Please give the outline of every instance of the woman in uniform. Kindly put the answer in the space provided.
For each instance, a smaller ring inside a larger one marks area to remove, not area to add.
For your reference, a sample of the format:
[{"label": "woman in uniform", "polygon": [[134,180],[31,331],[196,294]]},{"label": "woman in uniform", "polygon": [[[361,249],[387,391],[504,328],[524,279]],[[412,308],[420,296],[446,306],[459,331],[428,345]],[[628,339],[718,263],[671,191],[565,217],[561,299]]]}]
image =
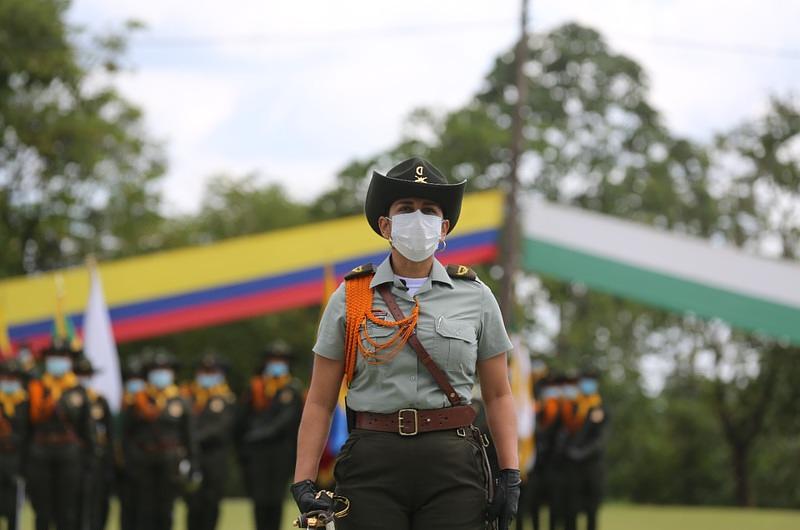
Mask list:
[{"label": "woman in uniform", "polygon": [[[342,529],[443,529],[478,530],[495,521],[505,530],[516,512],[520,484],[514,406],[507,373],[506,355],[511,347],[494,294],[465,266],[451,265],[446,268],[433,256],[458,221],[465,183],[449,184],[441,172],[426,160],[414,157],[395,166],[385,175],[373,173],[364,208],[370,228],[390,243],[390,255],[376,267],[369,264],[355,268],[333,294],[323,314],[316,343],[313,374],[300,428],[293,495],[301,512],[329,508],[329,501],[318,495],[314,481],[343,378],[346,384],[350,436],[340,452],[335,469],[336,493],[350,500],[349,514],[335,523]],[[481,436],[472,425],[475,414],[470,401],[475,380],[479,379],[501,470],[498,477],[489,480]]]}]

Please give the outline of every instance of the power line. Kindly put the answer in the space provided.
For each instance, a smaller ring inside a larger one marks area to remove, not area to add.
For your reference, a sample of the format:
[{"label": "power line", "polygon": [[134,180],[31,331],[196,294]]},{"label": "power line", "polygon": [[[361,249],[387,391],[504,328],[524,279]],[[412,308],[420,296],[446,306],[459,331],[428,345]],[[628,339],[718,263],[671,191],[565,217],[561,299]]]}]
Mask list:
[{"label": "power line", "polygon": [[689,40],[666,36],[647,36],[639,34],[613,33],[606,33],[607,36],[643,41],[656,46],[676,48],[695,51],[741,55],[751,55],[763,57],[790,60],[800,60],[800,49],[762,47],[753,45],[733,43],[724,43]]},{"label": "power line", "polygon": [[[277,33],[229,34],[186,36],[164,36],[150,35],[142,37],[131,36],[130,47],[158,49],[173,48],[191,48],[233,46],[282,46],[316,44],[329,44],[333,42],[360,41],[373,36],[380,41],[390,38],[402,38],[439,33],[456,33],[496,29],[512,29],[516,24],[517,20],[504,19],[491,21],[468,21],[437,24],[329,31],[318,33]],[[613,30],[601,32],[607,38],[616,38],[636,40],[650,45],[692,51],[752,56],[791,61],[800,60],[800,49],[770,47],[739,43],[727,43],[692,40],[669,36],[653,36]],[[42,52],[53,51],[49,46],[40,47],[10,47],[19,51]]]},{"label": "power line", "polygon": [[200,47],[234,45],[271,45],[327,43],[334,41],[362,40],[366,37],[374,36],[379,39],[394,38],[402,38],[440,32],[454,33],[479,30],[512,28],[514,21],[507,19],[491,21],[475,21],[415,26],[398,26],[386,28],[373,28],[353,30],[341,30],[316,33],[278,33],[272,34],[260,33],[233,35],[171,36],[141,39],[133,38],[132,42],[136,45],[150,47]]}]

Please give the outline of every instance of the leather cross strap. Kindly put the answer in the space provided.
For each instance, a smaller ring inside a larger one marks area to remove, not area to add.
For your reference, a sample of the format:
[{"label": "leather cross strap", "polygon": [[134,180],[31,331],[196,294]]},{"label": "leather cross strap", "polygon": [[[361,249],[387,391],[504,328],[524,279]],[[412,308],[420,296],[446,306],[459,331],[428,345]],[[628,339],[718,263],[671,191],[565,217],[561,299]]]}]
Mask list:
[{"label": "leather cross strap", "polygon": [[[444,392],[448,400],[452,406],[456,406],[466,404],[450,383],[446,375],[430,356],[418,338],[415,330],[409,337],[408,342],[415,351],[419,359],[433,377],[437,384]],[[390,284],[381,284],[377,289],[395,320],[399,321],[406,318],[391,291]]]}]

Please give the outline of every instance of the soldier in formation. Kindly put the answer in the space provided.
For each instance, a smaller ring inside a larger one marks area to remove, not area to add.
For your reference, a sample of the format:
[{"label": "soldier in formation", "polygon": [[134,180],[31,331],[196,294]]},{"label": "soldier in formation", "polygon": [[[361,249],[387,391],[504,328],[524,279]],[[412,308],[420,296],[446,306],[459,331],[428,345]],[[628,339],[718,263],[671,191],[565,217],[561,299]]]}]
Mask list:
[{"label": "soldier in formation", "polygon": [[126,416],[125,432],[131,438],[126,442],[134,446],[137,453],[136,466],[130,470],[137,492],[135,529],[140,530],[171,530],[173,521],[172,515],[175,501],[181,493],[181,488],[190,486],[200,480],[197,462],[197,451],[194,430],[194,421],[190,404],[181,394],[174,375],[179,363],[169,353],[158,351],[145,363],[146,382],[145,389],[136,394],[132,412]]},{"label": "soldier in formation", "polygon": [[87,391],[80,383],[74,371],[74,363],[80,353],[72,350],[68,345],[57,343],[44,350],[44,373],[41,378],[32,380],[29,385],[30,421],[30,441],[27,465],[30,497],[36,514],[35,530],[49,530],[54,525],[59,530],[76,530],[86,524],[80,518],[87,515],[82,508],[82,478],[95,462],[95,450],[96,430],[91,412],[91,404]]},{"label": "soldier in formation", "polygon": [[250,384],[241,401],[236,433],[237,448],[243,471],[247,492],[253,502],[256,530],[279,530],[283,511],[283,501],[293,472],[297,432],[303,405],[303,388],[301,383],[291,375],[289,363],[291,356],[288,346],[282,342],[276,342],[266,349],[256,372],[250,380]]},{"label": "soldier in formation", "polygon": [[219,515],[219,507],[227,477],[229,450],[231,444],[236,413],[234,395],[227,383],[226,376],[228,365],[222,358],[214,354],[204,355],[197,365],[194,381],[185,387],[185,393],[190,403],[196,429],[196,442],[199,449],[199,470],[202,476],[202,481],[199,487],[187,495],[188,515],[187,526],[188,530],[212,530],[216,527]]},{"label": "soldier in formation", "polygon": [[176,381],[177,360],[163,349],[128,358],[122,369],[123,389],[119,419],[115,422],[108,401],[91,384],[97,371],[88,359],[65,343],[58,341],[41,351],[40,368],[27,361],[24,367],[17,358],[0,362],[0,519],[6,519],[9,530],[19,529],[21,509],[26,493],[35,511],[35,530],[101,530],[107,526],[110,495],[116,490],[120,500],[120,530],[170,530],[174,503],[182,495],[187,503],[187,526],[189,530],[211,530],[216,529],[234,440],[242,463],[249,495],[253,498],[258,530],[279,529],[283,504],[294,465],[296,436],[304,397],[303,385],[289,371],[290,352],[285,343],[276,342],[265,351],[239,407],[227,381],[228,362],[217,354],[205,354],[195,366],[193,379],[181,387]]},{"label": "soldier in formation", "polygon": [[84,511],[81,518],[88,530],[101,530],[105,527],[109,510],[110,496],[114,481],[113,441],[112,436],[113,431],[111,411],[106,398],[92,389],[91,380],[96,371],[87,357],[81,357],[76,361],[75,372],[86,392],[90,403],[90,413],[93,420],[94,430],[93,434],[94,438],[95,451],[86,467],[88,472],[82,477],[84,483],[82,490],[84,497],[80,506]]},{"label": "soldier in formation", "polygon": [[529,477],[528,511],[531,515],[534,530],[541,528],[540,517],[540,508],[547,505],[549,514],[548,529],[576,530],[580,514],[585,514],[587,530],[594,530],[597,525],[597,514],[602,497],[603,483],[603,451],[607,429],[608,415],[599,392],[598,373],[591,369],[578,374],[552,375],[542,380],[536,391],[536,461]]},{"label": "soldier in formation", "polygon": [[146,384],[144,370],[141,359],[137,357],[131,357],[122,368],[123,389],[120,422],[122,426],[121,436],[117,438],[115,450],[117,463],[117,487],[120,504],[120,530],[137,530],[137,517],[139,513],[138,503],[141,493],[137,488],[135,473],[142,461],[141,450],[131,441],[138,425],[135,407],[136,403],[136,395],[145,390]]},{"label": "soldier in formation", "polygon": [[27,448],[29,424],[28,395],[23,383],[24,369],[14,358],[0,363],[0,518],[6,519],[8,530],[18,530],[25,487],[23,472],[24,455]]}]

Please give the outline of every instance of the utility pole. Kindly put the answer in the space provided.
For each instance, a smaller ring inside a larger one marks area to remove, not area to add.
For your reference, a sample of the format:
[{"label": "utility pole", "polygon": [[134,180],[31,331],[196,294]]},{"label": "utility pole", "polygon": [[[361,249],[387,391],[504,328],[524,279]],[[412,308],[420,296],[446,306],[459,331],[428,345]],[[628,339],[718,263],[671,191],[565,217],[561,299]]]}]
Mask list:
[{"label": "utility pole", "polygon": [[524,71],[528,49],[528,32],[527,28],[528,8],[528,0],[521,0],[521,32],[514,54],[515,80],[517,97],[512,118],[512,134],[511,153],[504,209],[503,244],[501,248],[501,264],[503,271],[501,290],[500,307],[507,328],[514,329],[515,282],[521,259],[520,253],[519,174],[520,159],[524,150],[523,127],[523,110],[527,100],[527,82]]}]

